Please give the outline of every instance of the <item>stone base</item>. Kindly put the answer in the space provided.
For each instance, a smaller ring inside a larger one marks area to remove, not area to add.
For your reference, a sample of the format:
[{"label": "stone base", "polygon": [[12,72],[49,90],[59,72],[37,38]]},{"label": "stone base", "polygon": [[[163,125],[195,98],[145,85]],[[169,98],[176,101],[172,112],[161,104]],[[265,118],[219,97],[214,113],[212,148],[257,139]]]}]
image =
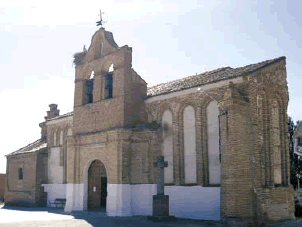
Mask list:
[{"label": "stone base", "polygon": [[168,217],[169,215],[169,196],[167,195],[153,195],[153,216]]}]

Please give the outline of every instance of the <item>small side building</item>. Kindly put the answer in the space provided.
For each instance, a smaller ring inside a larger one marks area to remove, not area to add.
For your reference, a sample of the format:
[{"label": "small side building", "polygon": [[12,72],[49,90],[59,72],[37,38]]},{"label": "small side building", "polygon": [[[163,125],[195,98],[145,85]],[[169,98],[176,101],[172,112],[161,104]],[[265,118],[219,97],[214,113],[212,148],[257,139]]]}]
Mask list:
[{"label": "small side building", "polygon": [[5,192],[5,205],[32,206],[45,206],[46,202],[47,196],[40,184],[47,183],[47,145],[46,140],[40,139],[18,150],[7,155],[6,183]]}]

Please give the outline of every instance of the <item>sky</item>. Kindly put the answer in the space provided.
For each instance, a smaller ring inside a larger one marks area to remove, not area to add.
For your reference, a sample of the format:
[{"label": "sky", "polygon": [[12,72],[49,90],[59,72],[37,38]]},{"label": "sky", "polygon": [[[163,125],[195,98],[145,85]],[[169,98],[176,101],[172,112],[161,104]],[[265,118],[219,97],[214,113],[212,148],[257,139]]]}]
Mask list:
[{"label": "sky", "polygon": [[15,1],[0,1],[0,45],[1,49],[0,62],[1,81],[0,86],[0,136],[1,140],[0,159],[0,173],[6,173],[6,155],[40,138],[39,123],[43,122],[50,103],[57,103],[61,114],[73,111],[74,79],[73,53],[82,51],[84,44],[88,49],[93,34],[98,29],[95,22],[99,20],[99,11],[105,12],[103,16],[105,29],[113,33],[115,41],[119,46],[128,45],[133,49],[132,66],[150,86],[226,66],[235,68],[279,57],[286,56],[289,93],[288,115],[295,121],[302,120],[302,95],[301,88],[302,56],[302,17],[301,13],[302,1],[261,0],[257,1],[245,0],[222,1],[180,0],[153,0],[143,1],[139,0],[73,1],[66,0],[62,1]]}]

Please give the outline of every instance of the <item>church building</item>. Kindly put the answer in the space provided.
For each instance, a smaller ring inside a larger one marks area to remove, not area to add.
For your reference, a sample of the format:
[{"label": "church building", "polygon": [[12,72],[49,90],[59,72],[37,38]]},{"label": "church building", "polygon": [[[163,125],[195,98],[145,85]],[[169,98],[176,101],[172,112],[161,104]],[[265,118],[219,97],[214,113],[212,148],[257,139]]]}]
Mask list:
[{"label": "church building", "polygon": [[170,196],[170,215],[178,217],[211,220],[223,220],[236,217],[256,220],[261,223],[271,220],[294,219],[294,191],[289,182],[290,173],[287,120],[288,92],[285,56],[237,68],[226,67],[149,87],[146,82],[132,67],[132,48],[127,45],[120,47],[115,43],[112,33],[101,28],[93,35],[90,47],[74,55],[75,73],[74,110],[60,116],[57,104],[51,104],[44,122],[40,123],[42,138],[22,148],[7,155],[7,163],[5,201],[6,205],[52,206],[55,199],[66,199],[64,210],[68,212],[101,208],[110,216],[152,215],[152,196],[156,195],[158,171],[153,165],[159,155],[163,155],[168,164],[164,169],[165,194]]}]

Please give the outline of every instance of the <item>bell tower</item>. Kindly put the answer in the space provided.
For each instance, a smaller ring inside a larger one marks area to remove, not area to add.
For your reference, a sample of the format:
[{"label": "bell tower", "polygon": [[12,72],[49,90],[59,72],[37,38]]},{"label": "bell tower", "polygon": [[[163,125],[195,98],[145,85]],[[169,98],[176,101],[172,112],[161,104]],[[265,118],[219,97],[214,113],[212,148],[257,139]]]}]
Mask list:
[{"label": "bell tower", "polygon": [[116,128],[126,128],[138,122],[146,121],[145,105],[143,99],[146,95],[147,89],[147,84],[132,68],[132,48],[127,46],[120,47],[115,43],[112,33],[107,31],[102,27],[93,35],[90,47],[86,50],[85,45],[83,51],[74,55],[74,62],[76,67],[75,78],[75,84],[73,128],[75,134],[80,134],[92,132],[103,131]]}]

